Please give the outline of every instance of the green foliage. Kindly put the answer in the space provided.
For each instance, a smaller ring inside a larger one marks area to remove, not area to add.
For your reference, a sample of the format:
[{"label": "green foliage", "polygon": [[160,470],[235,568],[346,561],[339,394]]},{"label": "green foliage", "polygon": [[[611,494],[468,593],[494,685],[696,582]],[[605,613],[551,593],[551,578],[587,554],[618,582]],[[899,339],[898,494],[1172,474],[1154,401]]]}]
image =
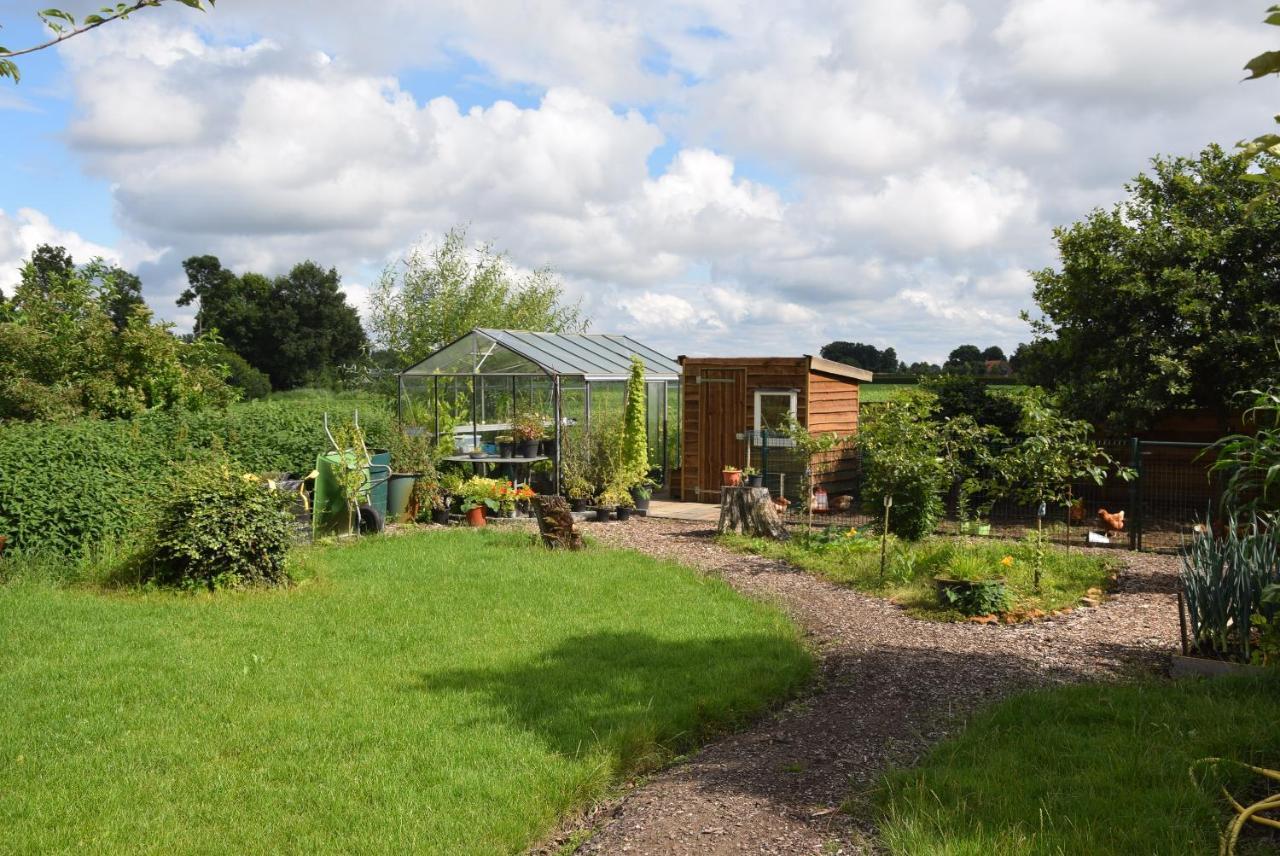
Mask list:
[{"label": "green foliage", "polygon": [[1010,603],[1009,595],[1005,583],[999,580],[975,580],[963,586],[943,586],[939,588],[939,596],[944,606],[951,608],[966,616],[989,615],[1007,611]]},{"label": "green foliage", "polygon": [[621,479],[627,486],[642,485],[649,472],[646,418],[646,398],[645,367],[643,362],[637,355],[632,355],[625,398],[621,445]]},{"label": "green foliage", "polygon": [[245,401],[263,398],[271,394],[272,390],[270,378],[264,373],[255,368],[237,353],[223,345],[217,350],[214,358],[226,368],[226,383],[239,392],[240,399]]},{"label": "green foliage", "polygon": [[384,447],[390,439],[392,418],[382,401],[317,397],[259,401],[230,406],[226,411],[151,412],[132,420],[80,420],[58,425],[44,423],[12,424],[0,429],[0,533],[9,537],[7,550],[26,553],[40,551],[73,556],[95,551],[138,534],[147,523],[154,508],[166,497],[170,481],[218,449],[246,471],[261,473],[291,472],[307,473],[314,467],[316,456],[329,447],[321,425],[324,411],[345,419],[357,408],[371,444]]},{"label": "green foliage", "polygon": [[1042,586],[1036,587],[1034,573],[1036,549],[1032,543],[984,539],[975,542],[948,537],[932,537],[913,542],[888,538],[889,560],[885,575],[881,576],[879,541],[860,528],[846,535],[834,529],[785,542],[739,536],[721,536],[718,541],[732,548],[784,561],[841,585],[891,600],[916,617],[932,620],[953,621],[962,617],[956,609],[940,604],[935,577],[949,577],[970,567],[976,579],[1004,578],[1010,598],[1008,609],[1016,612],[1037,609],[1052,611],[1076,605],[1089,589],[1106,587],[1111,564],[1105,558],[1046,545],[1043,560],[1046,574]]},{"label": "green foliage", "polygon": [[220,349],[216,338],[200,337],[188,344],[172,335],[168,324],[154,322],[150,312],[135,295],[136,278],[97,259],[78,268],[62,248],[41,245],[23,267],[20,281],[0,323],[0,420],[62,420],[83,416],[128,418],[153,409],[196,409],[226,406],[236,396],[224,379],[227,370],[219,360]]},{"label": "green foliage", "polygon": [[216,256],[189,257],[183,264],[189,285],[176,302],[181,306],[199,303],[196,315],[197,331],[216,330],[229,347],[254,367],[269,376],[274,388],[294,389],[318,378],[334,378],[343,365],[364,361],[368,344],[356,310],[347,303],[336,269],[326,270],[311,260],[297,264],[288,273],[272,279],[252,272],[238,276],[222,267]]},{"label": "green foliage", "polygon": [[549,267],[519,277],[504,254],[487,245],[469,249],[464,228],[453,228],[431,251],[414,250],[399,270],[388,266],[382,273],[370,296],[370,322],[375,340],[403,366],[418,361],[477,327],[505,328],[549,332],[580,332],[587,326],[577,304],[565,305],[562,283]]},{"label": "green foliage", "polygon": [[917,540],[932,532],[943,511],[940,493],[946,483],[948,471],[943,454],[941,429],[934,417],[937,398],[925,390],[909,389],[899,393],[867,415],[858,436],[863,468],[863,501],[871,513],[880,513],[886,496],[893,500],[889,516],[889,531],[909,540]]},{"label": "green foliage", "polygon": [[1197,534],[1182,552],[1181,576],[1193,642],[1200,653],[1249,662],[1254,641],[1251,637],[1254,616],[1260,616],[1264,624],[1274,621],[1280,613],[1280,603],[1263,596],[1268,587],[1280,584],[1280,529],[1262,527],[1256,515],[1243,533],[1232,516],[1222,537],[1215,537],[1211,518],[1206,520],[1205,533]]},{"label": "green foliage", "polygon": [[1227,476],[1223,485],[1222,504],[1225,513],[1237,515],[1255,513],[1273,515],[1280,511],[1280,385],[1265,389],[1250,390],[1243,394],[1252,396],[1252,405],[1244,412],[1244,420],[1255,427],[1254,433],[1229,435],[1216,444],[1217,456],[1212,469]]},{"label": "green foliage", "polygon": [[906,366],[899,361],[895,349],[891,347],[881,350],[872,345],[858,342],[834,341],[822,347],[820,353],[822,358],[840,362],[875,373],[893,373],[906,370]]},{"label": "green foliage", "polygon": [[[884,851],[892,856],[1061,856],[1079,854],[1094,856],[1184,856],[1219,853],[1219,832],[1232,814],[1215,782],[1199,782],[1188,774],[1193,762],[1207,756],[1232,758],[1273,767],[1280,754],[1280,731],[1274,727],[1280,679],[1265,680],[1222,678],[1198,681],[1101,682],[1022,693],[978,713],[957,735],[937,745],[912,768],[889,771],[873,799],[881,811],[875,819]],[[1241,841],[1236,856],[1275,854],[1275,839],[1260,827]]]},{"label": "green foliage", "polygon": [[[127,18],[129,14],[144,8],[159,6],[167,0],[133,0],[133,2],[122,2],[101,7],[98,12],[87,14],[78,25],[74,15],[57,8],[48,8],[37,12],[37,16],[44,25],[54,33],[54,37],[44,42],[24,49],[12,50],[0,46],[0,78],[10,77],[16,85],[20,80],[20,70],[12,58],[45,49],[113,20],[121,20]],[[216,0],[175,0],[179,3],[190,8],[203,11],[203,3],[207,2],[210,8],[214,7]]]},{"label": "green foliage", "polygon": [[291,543],[292,517],[286,508],[291,499],[286,494],[268,489],[258,478],[236,472],[224,463],[190,469],[162,506],[157,518],[148,562],[143,563],[144,580],[191,589],[222,589],[258,585],[274,585],[287,582],[285,559]]},{"label": "green foliage", "polygon": [[[1081,222],[1055,231],[1062,267],[1034,272],[1034,297],[1043,317],[1033,321],[1040,344],[1033,359],[1018,370],[1028,381],[1061,392],[1063,405],[1073,417],[1104,420],[1117,429],[1138,428],[1167,411],[1201,407],[1214,410],[1224,422],[1232,407],[1231,392],[1249,386],[1255,377],[1274,375],[1280,367],[1273,341],[1280,319],[1275,283],[1280,274],[1280,258],[1273,252],[1274,236],[1280,229],[1280,195],[1258,196],[1247,156],[1226,154],[1215,144],[1195,158],[1153,159],[1151,173],[1138,176],[1126,188],[1130,197],[1110,211],[1096,210]],[[1266,168],[1276,167],[1280,160],[1264,152],[1257,161]]]}]

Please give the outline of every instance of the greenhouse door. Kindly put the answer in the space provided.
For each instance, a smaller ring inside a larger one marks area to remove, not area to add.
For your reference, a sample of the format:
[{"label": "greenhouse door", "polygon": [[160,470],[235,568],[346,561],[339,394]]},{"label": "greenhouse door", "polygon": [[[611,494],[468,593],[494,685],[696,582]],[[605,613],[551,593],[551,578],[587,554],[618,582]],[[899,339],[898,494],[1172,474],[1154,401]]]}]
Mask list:
[{"label": "greenhouse door", "polygon": [[739,368],[702,368],[697,379],[700,405],[700,447],[698,500],[719,502],[723,467],[728,466],[743,467],[743,444],[736,436],[746,429],[746,370]]}]

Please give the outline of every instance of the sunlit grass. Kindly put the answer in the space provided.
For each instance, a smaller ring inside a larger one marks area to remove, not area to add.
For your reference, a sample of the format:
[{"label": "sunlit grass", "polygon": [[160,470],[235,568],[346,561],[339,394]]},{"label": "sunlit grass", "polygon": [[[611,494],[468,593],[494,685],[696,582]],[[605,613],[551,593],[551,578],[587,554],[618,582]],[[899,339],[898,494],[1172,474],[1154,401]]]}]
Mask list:
[{"label": "sunlit grass", "polygon": [[1036,608],[1048,612],[1076,604],[1092,588],[1106,587],[1112,564],[1106,558],[1045,544],[1040,589],[1034,586],[1035,547],[1027,541],[1015,541],[937,536],[915,543],[893,542],[889,549],[886,570],[882,577],[878,542],[873,538],[849,539],[849,543],[815,547],[797,539],[788,543],[726,534],[720,541],[731,548],[779,559],[819,575],[835,583],[892,600],[923,619],[955,620],[964,616],[939,604],[934,577],[949,576],[953,561],[964,555],[984,566],[990,576],[1005,577],[1013,611],[1022,613]]},{"label": "sunlit grass", "polygon": [[[1262,795],[1257,786],[1274,783],[1233,772],[1195,782],[1189,774],[1193,762],[1208,755],[1232,758],[1272,768],[1280,767],[1280,731],[1274,726],[1280,706],[1280,680],[1229,680],[1070,687],[1016,697],[977,717],[959,736],[936,747],[917,768],[891,773],[875,797],[881,813],[881,839],[891,853],[903,856],[1023,856],[1165,854],[1217,854],[1218,835],[1232,815],[1216,784],[1228,783],[1239,796]],[[1280,839],[1253,829],[1238,848],[1240,855],[1278,852]],[[858,811],[867,808],[862,800],[854,801]]]},{"label": "sunlit grass", "polygon": [[60,588],[29,574],[0,587],[0,833],[5,849],[21,852],[518,852],[552,828],[559,818],[605,790],[620,773],[649,767],[795,690],[811,668],[794,629],[781,615],[689,570],[634,554],[600,549],[570,555],[546,553],[522,536],[457,531],[382,538],[312,552],[304,558],[303,583],[291,590],[193,595]]}]

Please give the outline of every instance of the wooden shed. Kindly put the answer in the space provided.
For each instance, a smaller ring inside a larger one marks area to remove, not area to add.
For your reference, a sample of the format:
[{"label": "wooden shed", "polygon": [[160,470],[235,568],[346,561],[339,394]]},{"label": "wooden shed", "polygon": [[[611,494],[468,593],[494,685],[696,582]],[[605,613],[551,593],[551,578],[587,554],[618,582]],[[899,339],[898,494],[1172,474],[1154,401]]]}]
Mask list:
[{"label": "wooden shed", "polygon": [[[766,450],[759,432],[778,428],[783,416],[789,412],[812,433],[856,433],[859,417],[859,384],[873,377],[868,371],[806,354],[796,357],[681,357],[683,402],[681,471],[679,485],[684,501],[719,501],[722,472],[725,466],[760,468],[767,459],[766,486],[777,492],[792,496],[804,469],[780,442]],[[855,487],[856,459],[850,443],[817,462],[815,482],[830,492],[848,491]]]}]

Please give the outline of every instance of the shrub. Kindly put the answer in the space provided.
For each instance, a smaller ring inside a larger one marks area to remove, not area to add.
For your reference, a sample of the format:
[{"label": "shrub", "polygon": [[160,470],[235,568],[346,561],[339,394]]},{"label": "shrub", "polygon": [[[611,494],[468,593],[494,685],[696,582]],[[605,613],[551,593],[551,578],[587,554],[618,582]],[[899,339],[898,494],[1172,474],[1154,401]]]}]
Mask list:
[{"label": "shrub", "polygon": [[863,457],[864,475],[863,500],[868,512],[878,517],[883,514],[885,496],[892,499],[889,518],[889,531],[908,540],[918,540],[932,532],[943,511],[941,492],[947,477],[939,426],[932,420],[936,402],[933,394],[917,390],[910,390],[893,397],[868,417],[858,439]]},{"label": "shrub", "polygon": [[391,415],[377,399],[318,398],[257,401],[235,405],[222,412],[151,412],[132,420],[80,420],[58,425],[43,423],[7,423],[0,432],[0,533],[8,538],[6,550],[23,553],[39,550],[76,557],[145,529],[151,509],[165,498],[171,476],[207,459],[216,448],[244,470],[262,473],[311,471],[317,454],[329,448],[321,422],[325,410],[338,420],[347,419],[357,407],[371,445],[385,445],[390,438]]},{"label": "shrub", "polygon": [[177,489],[158,514],[150,558],[143,570],[145,580],[188,588],[224,589],[253,585],[275,585],[288,581],[284,563],[291,541],[292,517],[286,509],[291,498],[268,488],[256,477],[238,473],[226,465],[198,467]]}]

